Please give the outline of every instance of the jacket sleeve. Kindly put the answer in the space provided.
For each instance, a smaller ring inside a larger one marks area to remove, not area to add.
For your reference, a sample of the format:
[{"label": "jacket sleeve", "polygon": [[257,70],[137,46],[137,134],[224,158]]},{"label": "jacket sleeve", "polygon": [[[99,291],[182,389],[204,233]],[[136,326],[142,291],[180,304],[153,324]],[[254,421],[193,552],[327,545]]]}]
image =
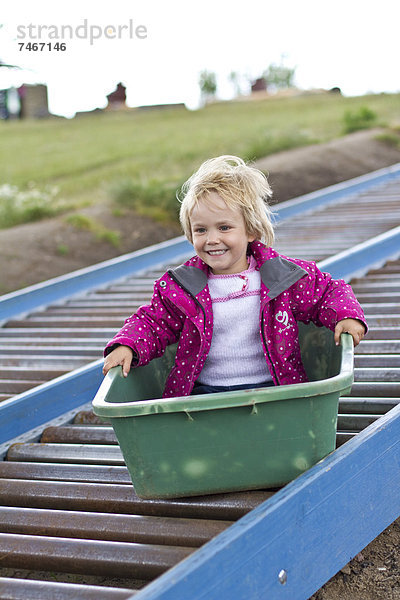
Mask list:
[{"label": "jacket sleeve", "polygon": [[291,289],[293,310],[297,320],[307,323],[311,321],[318,326],[325,326],[333,331],[340,320],[347,318],[358,319],[368,328],[362,308],[356,298],[350,285],[343,280],[335,280],[329,273],[321,272],[314,262],[301,261],[301,266],[308,271],[308,275],[300,279]]},{"label": "jacket sleeve", "polygon": [[142,306],[131,316],[125,322],[123,327],[105,347],[104,353],[106,357],[117,345],[125,345],[131,348],[134,353],[133,366],[139,366],[144,365],[163,354],[167,346],[178,341],[185,317],[161,292],[156,281],[153,294],[150,304]]}]

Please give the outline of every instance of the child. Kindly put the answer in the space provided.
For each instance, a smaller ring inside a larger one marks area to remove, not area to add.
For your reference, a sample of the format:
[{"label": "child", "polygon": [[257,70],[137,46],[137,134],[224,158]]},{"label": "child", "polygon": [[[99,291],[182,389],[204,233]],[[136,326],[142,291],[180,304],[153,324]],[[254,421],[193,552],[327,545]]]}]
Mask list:
[{"label": "child", "polygon": [[206,161],[183,186],[180,219],[185,235],[193,245],[196,255],[179,267],[167,271],[155,284],[151,303],[138,309],[106,347],[103,373],[120,364],[126,377],[131,367],[142,365],[163,354],[167,345],[179,342],[174,365],[167,379],[163,396],[167,397],[305,382],[307,377],[301,361],[297,321],[312,322],[332,329],[337,345],[342,332],[350,332],[356,346],[366,333],[364,314],[349,285],[318,270],[316,263],[284,257],[271,248],[274,236],[270,210],[267,203],[272,191],[263,173],[234,156],[223,156]]}]

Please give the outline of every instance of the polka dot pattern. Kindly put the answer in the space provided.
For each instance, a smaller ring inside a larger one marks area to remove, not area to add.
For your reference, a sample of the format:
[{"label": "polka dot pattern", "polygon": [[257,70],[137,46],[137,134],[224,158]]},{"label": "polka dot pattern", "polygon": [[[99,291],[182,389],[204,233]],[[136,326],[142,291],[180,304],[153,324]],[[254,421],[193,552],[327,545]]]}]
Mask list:
[{"label": "polka dot pattern", "polygon": [[[325,326],[333,331],[338,321],[347,318],[355,318],[365,322],[364,314],[350,286],[342,280],[333,280],[330,274],[321,272],[314,262],[288,258],[256,241],[251,244],[251,249],[259,267],[268,260],[280,256],[305,270],[307,274],[270,301],[267,287],[262,282],[260,298],[260,333],[264,342],[264,356],[276,384],[287,384],[303,382],[308,380],[301,360],[298,336],[298,321],[306,323],[312,322],[319,326]],[[167,272],[155,282],[154,293],[150,304],[139,308],[137,312],[126,320],[122,328],[107,346],[105,352],[119,344],[129,345],[138,356],[138,365],[144,365],[154,358],[162,355],[168,345],[179,341],[175,364],[166,381],[164,397],[169,397],[189,395],[201,371],[210,348],[213,330],[213,319],[212,304],[207,285],[194,299]],[[207,266],[199,257],[195,256],[184,264],[207,271]]]}]

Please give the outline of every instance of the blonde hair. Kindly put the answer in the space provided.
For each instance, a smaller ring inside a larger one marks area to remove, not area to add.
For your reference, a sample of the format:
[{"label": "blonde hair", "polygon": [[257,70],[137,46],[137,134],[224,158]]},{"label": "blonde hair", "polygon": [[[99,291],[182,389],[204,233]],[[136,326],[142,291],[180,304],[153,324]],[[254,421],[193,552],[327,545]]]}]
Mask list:
[{"label": "blonde hair", "polygon": [[216,192],[229,208],[239,208],[244,218],[247,234],[263,242],[268,246],[272,245],[274,238],[274,232],[271,220],[272,214],[268,201],[272,194],[267,178],[261,171],[245,163],[240,157],[224,155],[205,161],[199,168],[182,186],[178,199],[181,203],[180,212],[180,222],[184,233],[189,241],[193,242],[190,218],[193,209],[199,201],[211,192]]}]

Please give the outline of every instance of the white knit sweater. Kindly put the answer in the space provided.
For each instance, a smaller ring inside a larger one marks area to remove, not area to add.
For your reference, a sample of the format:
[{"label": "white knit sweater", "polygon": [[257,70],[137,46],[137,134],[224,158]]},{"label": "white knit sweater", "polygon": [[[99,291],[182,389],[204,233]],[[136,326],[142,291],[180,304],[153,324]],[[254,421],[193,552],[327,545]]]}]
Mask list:
[{"label": "white knit sweater", "polygon": [[272,380],[263,352],[259,323],[260,301],[260,286],[261,280],[259,271],[255,267],[255,261],[252,256],[249,269],[239,274],[219,275],[209,274],[208,285],[212,301],[214,325],[211,347],[198,381],[203,384],[224,386],[267,382]]}]

